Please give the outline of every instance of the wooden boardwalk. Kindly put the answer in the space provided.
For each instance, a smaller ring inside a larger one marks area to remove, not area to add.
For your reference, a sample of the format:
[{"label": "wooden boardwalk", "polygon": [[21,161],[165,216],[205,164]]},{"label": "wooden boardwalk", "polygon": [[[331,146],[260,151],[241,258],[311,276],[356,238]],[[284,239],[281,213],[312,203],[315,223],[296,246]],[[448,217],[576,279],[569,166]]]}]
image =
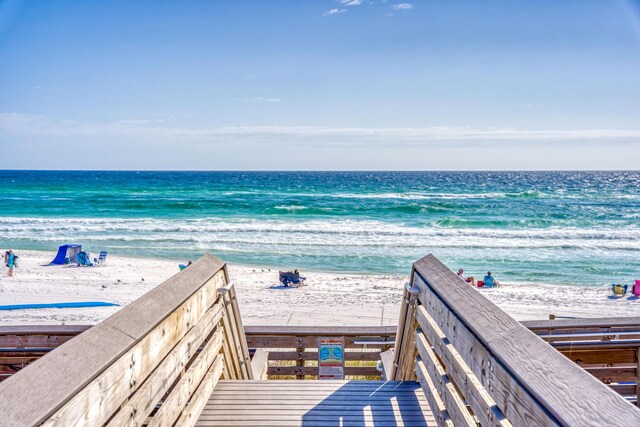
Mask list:
[{"label": "wooden boardwalk", "polygon": [[417,382],[349,381],[305,381],[289,380],[267,381],[235,381],[219,381],[201,414],[196,426],[327,426],[437,426],[422,390]]}]

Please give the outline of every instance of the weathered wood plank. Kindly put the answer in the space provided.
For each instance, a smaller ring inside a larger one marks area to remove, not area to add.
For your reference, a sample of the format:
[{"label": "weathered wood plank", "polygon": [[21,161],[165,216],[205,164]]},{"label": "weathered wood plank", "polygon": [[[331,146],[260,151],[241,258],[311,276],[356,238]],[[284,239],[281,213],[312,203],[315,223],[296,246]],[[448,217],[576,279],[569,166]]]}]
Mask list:
[{"label": "weathered wood plank", "polygon": [[251,359],[252,378],[260,380],[267,380],[267,371],[268,367],[269,353],[262,349],[258,349],[255,353],[252,360]]},{"label": "weathered wood plank", "polygon": [[[247,335],[247,343],[249,348],[287,349],[306,348],[315,348],[318,344],[318,336],[265,336]],[[345,348],[350,349],[381,349],[394,346],[394,342],[389,339],[386,341],[389,345],[378,344],[374,337],[361,340],[359,336],[355,338],[345,338]],[[327,336],[338,337],[341,335],[333,334]],[[366,344],[367,339],[374,343]]]},{"label": "weathered wood plank", "polygon": [[450,342],[431,317],[423,306],[418,306],[416,310],[416,319],[429,344],[433,347],[439,359],[444,365],[446,371],[453,381],[467,403],[478,418],[483,426],[501,426],[506,427],[511,425],[488,392],[465,362],[457,350]]},{"label": "weathered wood plank", "polygon": [[549,330],[564,329],[609,328],[640,327],[640,317],[616,317],[612,318],[597,318],[565,319],[525,321],[519,322],[525,327],[531,330]]},{"label": "weathered wood plank", "polygon": [[[110,368],[116,366],[115,362],[121,359],[146,335],[167,319],[177,308],[182,306],[206,283],[210,281],[224,264],[216,258],[208,255],[201,258],[186,270],[169,279],[141,298],[135,301],[100,324],[89,329],[74,339],[67,342],[54,350],[46,357],[31,364],[15,375],[0,384],[0,412],[3,416],[3,420],[13,426],[28,426],[41,424],[74,398],[85,399],[85,403],[64,413],[80,417],[73,421],[63,421],[64,416],[56,419],[69,425],[89,417],[97,417],[88,423],[96,425],[98,418],[112,416],[112,407],[119,407],[125,398],[134,391],[146,376],[149,358],[158,358],[158,352],[166,351],[148,343],[139,347],[135,352],[145,353],[144,364],[134,357],[132,365],[121,370],[118,382],[109,383],[96,389],[79,397],[79,393]],[[185,320],[189,327],[196,322],[188,313]],[[168,331],[168,335],[173,337],[176,331]],[[142,352],[142,347],[148,348],[147,353]],[[121,393],[125,396],[121,401],[119,397]]]},{"label": "weathered wood plank", "polygon": [[[522,403],[528,401],[531,412],[542,424],[589,425],[612,425],[622,422],[631,425],[640,422],[640,412],[619,396],[564,357],[560,357],[550,346],[500,310],[480,293],[466,285],[433,256],[428,256],[414,264],[417,278],[412,285],[420,287],[420,300],[438,325],[459,351],[469,366],[485,385],[491,384],[488,390],[502,411],[516,425],[530,425],[532,419],[524,420],[510,408],[523,409]],[[586,389],[591,397],[587,402],[583,398]],[[565,376],[558,378],[556,372],[564,372]],[[549,378],[557,377],[557,382],[550,383]],[[477,347],[485,347],[478,354]],[[503,388],[499,393],[497,385]]]},{"label": "weathered wood plank", "polygon": [[59,347],[48,356],[33,363],[0,383],[0,412],[3,422],[8,425],[17,427],[39,425],[44,421],[67,400],[69,396],[81,389],[102,369],[121,356],[123,350],[134,344],[135,340],[129,336],[105,324],[99,324],[91,329],[91,333],[85,333]]},{"label": "weathered wood plank", "polygon": [[394,355],[394,351],[395,350],[391,349],[384,352],[379,353],[382,364],[382,379],[385,380],[391,378],[388,376],[394,372],[393,365]]},{"label": "weathered wood plank", "polygon": [[[111,418],[129,396],[138,389],[143,382],[168,353],[182,338],[204,315],[207,310],[217,299],[217,289],[221,282],[215,279],[221,275],[221,271],[211,279],[157,325],[154,329],[142,336],[128,352],[103,370],[94,381],[73,396],[53,415],[42,426],[65,426],[80,422],[87,425],[104,423]],[[124,329],[135,330],[141,326],[124,324],[125,315],[117,323]],[[131,313],[129,317],[136,320],[136,313]],[[104,323],[109,324],[109,318]],[[94,403],[100,401],[100,406]]]},{"label": "weathered wood plank", "polygon": [[[287,361],[288,360],[313,360],[317,361],[319,356],[317,351],[307,351],[302,352],[292,351],[268,351],[269,360]],[[344,356],[346,361],[375,361],[380,360],[380,351],[345,351]]]},{"label": "weathered wood plank", "polygon": [[[318,366],[268,366],[268,375],[318,375]],[[375,366],[345,366],[345,375],[352,376],[371,376],[380,377],[381,375]]]},{"label": "weathered wood plank", "polygon": [[245,375],[242,379],[253,379],[253,373],[251,367],[251,360],[249,354],[249,350],[247,345],[246,336],[242,320],[240,314],[236,291],[234,284],[229,288],[228,296],[230,300],[230,304],[235,321],[235,327],[239,348],[239,354],[242,359],[243,368]]},{"label": "weathered wood plank", "polygon": [[[207,312],[197,325],[189,331],[164,359],[136,392],[109,422],[108,426],[141,425],[155,408],[173,383],[192,358],[205,338],[209,336],[217,325],[222,315],[222,302],[217,302]],[[220,335],[210,338],[214,340],[221,340]]]},{"label": "weathered wood plank", "polygon": [[[377,381],[306,381],[285,380],[281,381],[219,381],[196,425],[224,425],[229,422],[239,425],[320,425],[324,426],[345,425],[377,425],[434,426],[435,422],[419,384],[407,382],[402,383]],[[348,395],[354,390],[359,390],[357,395]],[[288,386],[296,389],[287,391]],[[386,391],[379,394],[381,389]]]},{"label": "weathered wood plank", "polygon": [[317,336],[315,337],[330,336],[359,337],[393,337],[396,333],[396,326],[366,326],[362,327],[346,326],[333,326],[329,327],[323,326],[313,326],[309,327],[301,326],[259,326],[247,325],[245,328],[246,337],[257,336]]},{"label": "weathered wood plank", "polygon": [[61,336],[65,335],[74,336],[78,335],[93,326],[91,325],[2,325],[0,328],[0,336],[14,335],[23,336],[39,335],[50,336]]},{"label": "weathered wood plank", "polygon": [[228,310],[225,310],[224,316],[221,320],[222,330],[224,337],[223,343],[225,359],[229,358],[228,363],[230,370],[224,373],[231,379],[236,379],[234,380],[242,379],[243,376],[238,355],[236,351],[237,349],[232,330],[233,324],[233,319],[230,319]]},{"label": "weathered wood plank", "polygon": [[567,358],[580,365],[588,365],[599,364],[603,365],[610,364],[614,365],[621,364],[628,364],[635,363],[635,350],[632,348],[615,348],[598,349],[594,350],[571,349],[559,351]]},{"label": "weathered wood plank", "polygon": [[456,349],[465,362],[488,392],[498,407],[511,423],[516,426],[539,425],[557,425],[556,421],[550,417],[546,410],[540,407],[538,402],[526,393],[518,392],[519,383],[492,355],[487,349],[447,306],[439,298],[426,292],[431,292],[418,277],[414,283],[424,291],[421,297],[422,306]]},{"label": "weathered wood plank", "polygon": [[[223,340],[222,329],[218,329],[211,340],[210,339],[198,357],[181,378],[159,409],[151,419],[147,426],[151,427],[172,426],[181,415],[190,398],[197,389],[208,372],[214,370],[211,365],[223,365],[222,356],[218,355],[223,345]],[[217,366],[214,366],[215,369],[217,373]],[[222,372],[222,366],[219,371]]]},{"label": "weathered wood plank", "polygon": [[418,330],[415,334],[415,343],[421,359],[432,382],[421,382],[422,387],[431,389],[431,384],[435,385],[436,390],[445,406],[449,415],[455,426],[460,427],[465,426],[472,427],[476,427],[477,425],[474,419],[467,409],[464,400],[460,395],[453,385],[443,367],[423,335]]},{"label": "weathered wood plank", "polygon": [[[190,427],[195,425],[202,410],[221,376],[224,365],[220,359],[216,362],[214,362],[210,370],[204,378],[199,386],[192,396],[177,422],[176,423],[177,426],[186,427]],[[218,355],[218,359],[223,356]]]},{"label": "weathered wood plank", "polygon": [[421,385],[437,424],[441,427],[456,427],[450,417],[444,402],[442,400],[436,386],[431,379],[423,361],[418,357],[415,364],[416,375]]}]

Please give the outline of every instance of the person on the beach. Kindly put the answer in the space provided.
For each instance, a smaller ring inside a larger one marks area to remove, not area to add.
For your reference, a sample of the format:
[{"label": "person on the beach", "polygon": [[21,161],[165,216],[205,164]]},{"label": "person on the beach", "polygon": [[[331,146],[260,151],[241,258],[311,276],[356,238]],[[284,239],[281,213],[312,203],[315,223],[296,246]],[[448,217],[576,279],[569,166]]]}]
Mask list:
[{"label": "person on the beach", "polygon": [[498,281],[494,279],[490,270],[484,278],[484,286],[487,287],[499,287],[500,285]]},{"label": "person on the beach", "polygon": [[15,266],[15,255],[11,249],[5,253],[5,264],[8,268],[8,274],[7,272],[8,277],[13,277],[13,270]]},{"label": "person on the beach", "polygon": [[475,287],[475,280],[473,276],[466,277],[463,275],[464,271],[461,267],[456,274],[463,280]]}]

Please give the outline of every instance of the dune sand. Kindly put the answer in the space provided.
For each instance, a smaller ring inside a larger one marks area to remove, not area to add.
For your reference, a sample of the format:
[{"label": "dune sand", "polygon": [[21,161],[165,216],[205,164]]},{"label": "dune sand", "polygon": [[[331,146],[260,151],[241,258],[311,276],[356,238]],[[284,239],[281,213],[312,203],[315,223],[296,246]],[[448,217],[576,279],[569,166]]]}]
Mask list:
[{"label": "dune sand", "polygon": [[[185,261],[172,261],[144,258],[109,256],[107,265],[102,267],[84,268],[73,266],[47,266],[55,252],[19,251],[20,265],[13,278],[7,278],[5,266],[0,267],[0,305],[78,301],[103,301],[117,303],[120,307],[57,309],[40,309],[0,311],[0,325],[37,324],[95,324],[178,272],[178,263]],[[304,287],[296,288],[284,288],[278,284],[277,270],[231,265],[229,269],[230,281],[236,285],[243,320],[246,325],[342,325],[365,326],[396,325],[402,289],[409,276],[399,275],[363,275],[314,272],[302,272],[308,278]],[[545,319],[550,315],[579,317],[640,316],[640,299],[626,298],[612,299],[608,288],[584,288],[564,286],[518,284],[495,289],[478,290],[517,320]]]}]

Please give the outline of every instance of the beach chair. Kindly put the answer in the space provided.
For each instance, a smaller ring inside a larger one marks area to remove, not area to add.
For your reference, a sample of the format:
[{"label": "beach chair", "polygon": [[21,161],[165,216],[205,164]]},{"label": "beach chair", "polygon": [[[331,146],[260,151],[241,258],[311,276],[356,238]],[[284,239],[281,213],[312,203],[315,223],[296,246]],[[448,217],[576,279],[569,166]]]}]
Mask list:
[{"label": "beach chair", "polygon": [[640,280],[636,280],[634,285],[632,289],[632,294],[637,297],[640,297]]},{"label": "beach chair", "polygon": [[93,266],[93,264],[90,260],[89,257],[86,252],[82,251],[84,252],[79,252],[76,256],[76,260],[78,264],[78,266]]},{"label": "beach chair", "polygon": [[612,285],[612,291],[614,296],[617,297],[621,297],[625,295],[627,291],[628,287],[627,285],[613,284]]},{"label": "beach chair", "polygon": [[279,280],[285,287],[289,287],[292,283],[298,285],[304,284],[305,277],[301,277],[298,273],[290,272],[285,272],[279,271]]},{"label": "beach chair", "polygon": [[94,264],[97,266],[101,266],[106,265],[106,263],[107,251],[101,251],[98,258],[94,258]]}]

